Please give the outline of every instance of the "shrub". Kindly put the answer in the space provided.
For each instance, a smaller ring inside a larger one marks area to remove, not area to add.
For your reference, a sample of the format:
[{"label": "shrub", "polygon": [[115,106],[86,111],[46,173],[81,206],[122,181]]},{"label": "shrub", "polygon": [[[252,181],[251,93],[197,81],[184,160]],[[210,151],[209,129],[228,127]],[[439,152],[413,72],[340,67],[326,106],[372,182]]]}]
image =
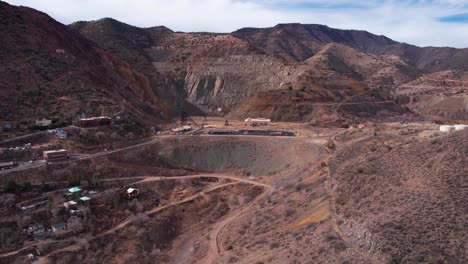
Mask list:
[{"label": "shrub", "polygon": [[5,192],[13,192],[17,190],[19,186],[18,186],[16,182],[12,180],[10,180],[8,181],[2,185],[2,191]]},{"label": "shrub", "polygon": [[294,89],[292,88],[294,87],[290,86],[289,85],[288,90],[292,91]]},{"label": "shrub", "polygon": [[358,168],[357,171],[357,173],[361,174],[365,171],[361,168]]},{"label": "shrub", "polygon": [[270,249],[275,249],[280,247],[280,243],[278,242],[274,242],[270,244]]},{"label": "shrub", "polygon": [[233,246],[231,245],[229,245],[226,250],[231,251],[229,250],[233,250]]}]

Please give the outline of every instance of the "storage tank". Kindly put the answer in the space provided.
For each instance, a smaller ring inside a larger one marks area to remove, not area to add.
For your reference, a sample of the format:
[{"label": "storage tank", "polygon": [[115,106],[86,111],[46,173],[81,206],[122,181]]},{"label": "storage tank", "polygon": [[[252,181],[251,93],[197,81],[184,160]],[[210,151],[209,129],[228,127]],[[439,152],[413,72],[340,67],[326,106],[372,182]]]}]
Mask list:
[{"label": "storage tank", "polygon": [[443,132],[449,132],[455,129],[455,127],[450,125],[440,125],[440,131]]},{"label": "storage tank", "polygon": [[467,128],[468,128],[468,125],[458,124],[454,126],[454,128],[456,131],[463,130]]}]

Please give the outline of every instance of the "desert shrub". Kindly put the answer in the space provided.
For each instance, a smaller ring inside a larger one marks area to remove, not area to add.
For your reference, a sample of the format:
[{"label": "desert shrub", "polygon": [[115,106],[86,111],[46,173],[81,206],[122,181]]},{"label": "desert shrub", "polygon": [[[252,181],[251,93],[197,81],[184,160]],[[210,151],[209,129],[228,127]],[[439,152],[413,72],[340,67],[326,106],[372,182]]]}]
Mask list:
[{"label": "desert shrub", "polygon": [[20,183],[19,188],[23,191],[30,191],[32,190],[32,186],[30,182],[25,182],[21,184]]},{"label": "desert shrub", "polygon": [[321,162],[321,167],[326,167],[327,165],[327,163],[325,162]]},{"label": "desert shrub", "polygon": [[284,213],[286,217],[290,217],[296,213],[296,210],[292,208],[288,208],[284,211],[286,212]]},{"label": "desert shrub", "polygon": [[230,245],[225,249],[229,251],[232,250],[233,250],[233,246],[231,245]]},{"label": "desert shrub", "polygon": [[365,171],[361,168],[358,168],[357,171],[357,173],[361,174]]},{"label": "desert shrub", "polygon": [[346,204],[346,198],[345,200],[342,196],[338,196],[336,199],[336,203],[342,206]]},{"label": "desert shrub", "polygon": [[280,247],[280,243],[278,242],[274,242],[270,244],[270,249],[275,249]]},{"label": "desert shrub", "polygon": [[290,87],[289,85],[288,90],[292,91],[293,89],[291,85]]}]

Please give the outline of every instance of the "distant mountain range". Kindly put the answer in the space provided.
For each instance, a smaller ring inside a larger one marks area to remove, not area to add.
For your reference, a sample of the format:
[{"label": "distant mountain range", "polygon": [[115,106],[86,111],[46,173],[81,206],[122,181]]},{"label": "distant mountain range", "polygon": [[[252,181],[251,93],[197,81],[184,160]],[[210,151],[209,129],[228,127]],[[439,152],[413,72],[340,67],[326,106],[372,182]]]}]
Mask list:
[{"label": "distant mountain range", "polygon": [[[146,123],[157,123],[177,116],[182,112],[201,115],[227,114],[227,117],[269,117],[275,120],[292,121],[339,122],[354,119],[391,118],[421,114],[427,117],[457,120],[468,120],[468,101],[465,85],[468,80],[468,49],[418,47],[394,41],[384,36],[378,36],[365,31],[333,29],[322,25],[280,24],[271,28],[244,28],[228,34],[210,33],[187,33],[175,32],[165,27],[139,28],[108,18],[87,22],[76,22],[66,27],[42,13],[28,8],[13,6],[0,2],[0,33],[5,37],[0,43],[2,63],[0,77],[0,110],[3,116],[10,118],[45,116],[69,117],[79,111],[98,112],[104,108],[111,114],[127,112]],[[16,110],[8,106],[7,100],[16,100]],[[32,105],[40,105],[37,110],[31,111]]]}]

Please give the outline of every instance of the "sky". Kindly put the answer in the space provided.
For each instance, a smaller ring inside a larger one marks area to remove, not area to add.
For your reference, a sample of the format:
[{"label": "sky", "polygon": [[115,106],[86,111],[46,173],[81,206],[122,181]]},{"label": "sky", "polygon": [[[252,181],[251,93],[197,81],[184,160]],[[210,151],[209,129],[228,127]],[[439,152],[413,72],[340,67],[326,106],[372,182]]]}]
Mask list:
[{"label": "sky", "polygon": [[222,32],[231,32],[244,27],[271,27],[280,23],[324,24],[336,28],[365,30],[378,35],[384,35],[398,41],[421,46],[447,46],[461,48],[468,48],[468,0],[327,0],[5,0],[10,4],[28,6],[43,11],[62,23],[67,24],[82,20],[95,20],[106,17],[110,17],[134,26],[147,27],[162,25],[176,31],[193,32],[197,31]]}]

